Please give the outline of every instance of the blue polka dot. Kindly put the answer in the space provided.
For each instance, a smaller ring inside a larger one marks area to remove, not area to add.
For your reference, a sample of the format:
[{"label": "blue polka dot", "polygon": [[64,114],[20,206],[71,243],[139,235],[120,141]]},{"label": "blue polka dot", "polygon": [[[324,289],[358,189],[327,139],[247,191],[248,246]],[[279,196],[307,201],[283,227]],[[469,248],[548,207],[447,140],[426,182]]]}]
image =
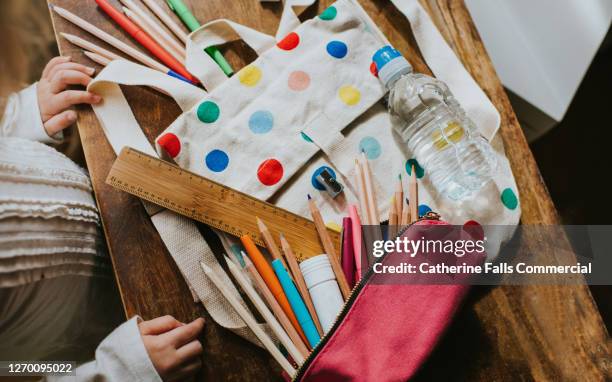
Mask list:
[{"label": "blue polka dot", "polygon": [[334,171],[330,167],[326,166],[322,166],[316,170],[313,174],[311,180],[312,186],[316,189],[321,191],[325,191],[325,189],[324,185],[319,182],[316,178],[319,174],[326,170],[332,175],[332,178],[336,179],[336,175]]},{"label": "blue polka dot", "polygon": [[307,142],[313,143],[311,142],[313,142],[311,138],[303,132],[301,132],[301,137]]},{"label": "blue polka dot", "polygon": [[432,211],[430,207],[429,206],[425,204],[421,204],[418,209],[419,213],[419,216],[423,216],[427,214],[428,212]]},{"label": "blue polka dot", "polygon": [[256,134],[263,134],[268,132],[272,129],[274,121],[272,113],[266,110],[260,110],[255,112],[250,116],[249,121],[249,127],[252,132]]},{"label": "blue polka dot", "polygon": [[331,56],[339,59],[343,58],[347,55],[348,49],[347,45],[344,43],[340,41],[335,40],[330,42],[327,45],[327,51]]},{"label": "blue polka dot", "polygon": [[211,151],[206,155],[205,162],[209,170],[216,172],[220,172],[226,169],[229,163],[229,157],[225,152],[221,150],[216,149]]},{"label": "blue polka dot", "polygon": [[376,159],[380,156],[381,152],[381,145],[375,137],[367,136],[360,140],[359,147],[360,151],[365,153],[367,158],[371,160]]}]

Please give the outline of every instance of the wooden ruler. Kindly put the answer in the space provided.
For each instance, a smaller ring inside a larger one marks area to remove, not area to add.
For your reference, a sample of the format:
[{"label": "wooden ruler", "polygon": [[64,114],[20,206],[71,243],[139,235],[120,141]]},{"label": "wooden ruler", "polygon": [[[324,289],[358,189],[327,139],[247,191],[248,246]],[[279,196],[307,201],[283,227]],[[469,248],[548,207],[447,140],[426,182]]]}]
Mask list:
[{"label": "wooden ruler", "polygon": [[[276,239],[282,231],[298,257],[305,258],[324,253],[314,223],[310,220],[293,213],[180,168],[174,165],[125,146],[114,163],[106,180],[107,184],[178,213],[238,237],[248,234],[259,246],[266,246],[257,226],[256,217],[262,219]],[[328,230],[338,254],[340,249],[340,234],[334,231]]]}]

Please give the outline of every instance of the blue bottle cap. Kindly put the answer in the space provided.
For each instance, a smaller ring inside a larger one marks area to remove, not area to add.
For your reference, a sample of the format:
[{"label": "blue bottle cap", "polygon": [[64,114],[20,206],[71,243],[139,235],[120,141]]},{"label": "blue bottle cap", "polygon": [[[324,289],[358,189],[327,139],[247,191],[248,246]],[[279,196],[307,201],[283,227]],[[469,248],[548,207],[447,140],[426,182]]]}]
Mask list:
[{"label": "blue bottle cap", "polygon": [[402,56],[400,52],[389,45],[387,45],[375,52],[373,59],[374,62],[378,71],[379,78],[383,83],[386,86],[401,75],[408,73],[412,70],[412,68],[406,59]]}]

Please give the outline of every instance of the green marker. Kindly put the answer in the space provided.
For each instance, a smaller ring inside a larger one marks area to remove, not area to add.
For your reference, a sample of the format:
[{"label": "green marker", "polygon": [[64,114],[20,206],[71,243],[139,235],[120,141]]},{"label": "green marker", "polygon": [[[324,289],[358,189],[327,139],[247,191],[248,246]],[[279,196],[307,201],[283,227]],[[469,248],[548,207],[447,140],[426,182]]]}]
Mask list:
[{"label": "green marker", "polygon": [[[182,21],[190,31],[194,31],[200,27],[200,24],[187,7],[182,0],[166,0],[169,7]],[[234,72],[231,66],[225,59],[219,50],[215,46],[211,46],[205,49],[205,50],[213,59],[227,76],[231,76]]]}]

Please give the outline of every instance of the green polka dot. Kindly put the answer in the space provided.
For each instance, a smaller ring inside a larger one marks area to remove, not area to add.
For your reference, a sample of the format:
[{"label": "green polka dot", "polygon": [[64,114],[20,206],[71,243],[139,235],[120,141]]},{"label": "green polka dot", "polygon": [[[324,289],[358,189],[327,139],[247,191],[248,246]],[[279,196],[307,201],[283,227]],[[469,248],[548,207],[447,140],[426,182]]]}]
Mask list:
[{"label": "green polka dot", "polygon": [[328,20],[332,20],[336,17],[337,13],[337,9],[334,6],[330,6],[322,12],[319,16],[320,19],[330,21]]},{"label": "green polka dot", "polygon": [[406,161],[405,168],[408,175],[411,176],[411,169],[413,165],[414,165],[417,178],[421,179],[424,175],[425,170],[421,166],[416,159],[412,158]]},{"label": "green polka dot", "polygon": [[197,111],[197,115],[200,121],[207,123],[213,123],[218,119],[220,112],[219,108],[217,104],[211,101],[205,101],[199,105]]},{"label": "green polka dot", "polygon": [[501,200],[504,206],[509,209],[512,210],[516,209],[518,205],[518,200],[515,194],[511,188],[505,188],[501,194]]}]

